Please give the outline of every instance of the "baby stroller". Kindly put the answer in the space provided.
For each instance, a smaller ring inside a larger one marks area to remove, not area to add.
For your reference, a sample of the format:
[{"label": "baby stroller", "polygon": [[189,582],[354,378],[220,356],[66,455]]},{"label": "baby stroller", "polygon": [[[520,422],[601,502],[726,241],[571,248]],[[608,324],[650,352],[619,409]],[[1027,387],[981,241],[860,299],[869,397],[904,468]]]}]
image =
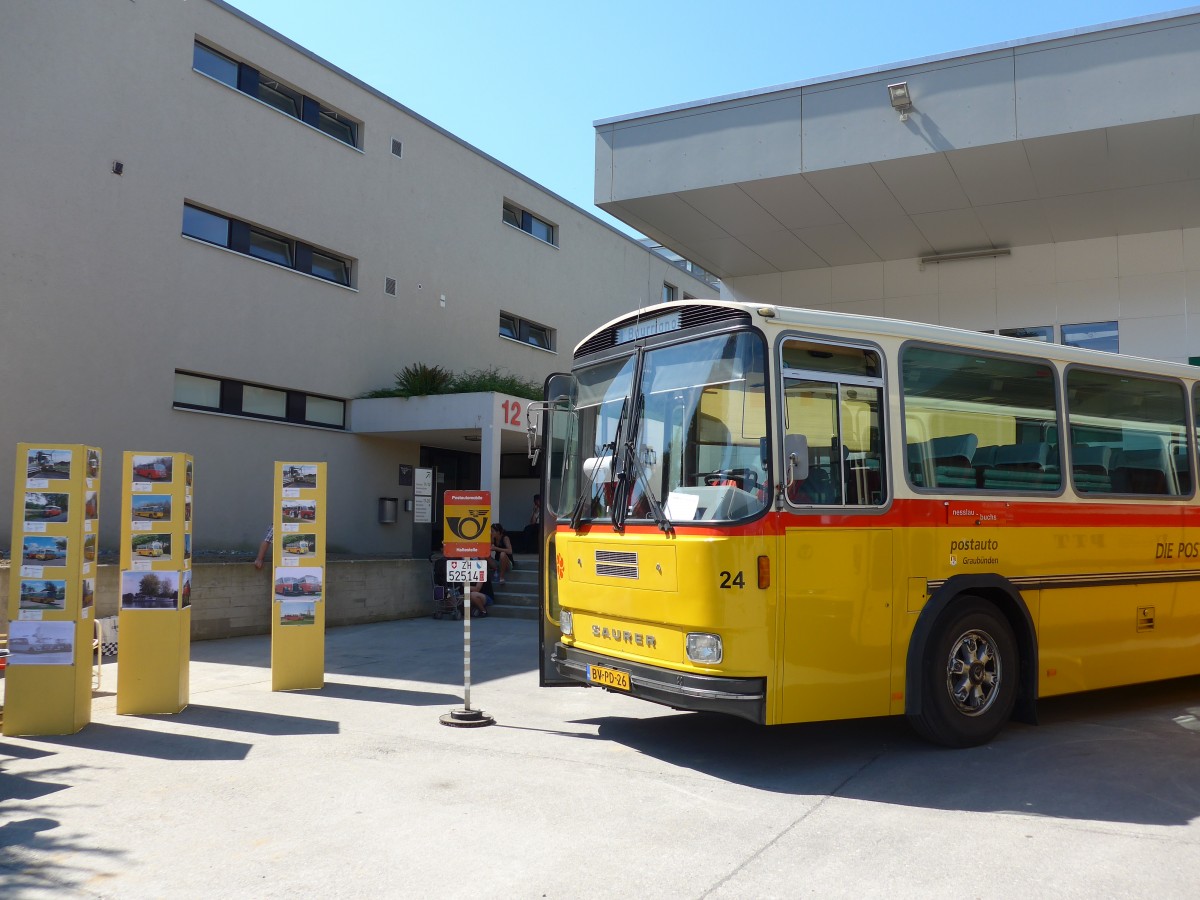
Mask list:
[{"label": "baby stroller", "polygon": [[432,579],[432,587],[434,602],[433,618],[437,619],[448,618],[454,620],[460,620],[463,615],[463,601],[462,586],[457,584],[448,584],[446,580],[446,557],[433,558]]}]

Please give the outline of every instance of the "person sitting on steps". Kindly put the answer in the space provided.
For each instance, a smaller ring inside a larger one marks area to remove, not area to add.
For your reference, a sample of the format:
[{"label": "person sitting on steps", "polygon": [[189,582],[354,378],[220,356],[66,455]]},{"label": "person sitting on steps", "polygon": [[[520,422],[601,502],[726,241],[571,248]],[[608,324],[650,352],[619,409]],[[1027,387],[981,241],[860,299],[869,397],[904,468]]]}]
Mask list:
[{"label": "person sitting on steps", "polygon": [[491,526],[491,544],[492,558],[496,561],[498,574],[497,583],[504,584],[506,580],[506,575],[513,566],[513,550],[511,542],[502,525],[496,523]]}]

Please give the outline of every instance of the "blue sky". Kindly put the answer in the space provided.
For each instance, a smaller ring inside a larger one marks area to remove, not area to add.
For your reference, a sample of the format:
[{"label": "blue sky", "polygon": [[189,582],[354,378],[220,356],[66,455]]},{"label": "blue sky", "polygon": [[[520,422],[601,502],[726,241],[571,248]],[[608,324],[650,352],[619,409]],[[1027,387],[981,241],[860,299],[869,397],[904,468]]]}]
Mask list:
[{"label": "blue sky", "polygon": [[230,0],[238,8],[573,203],[628,231],[594,207],[594,120],[728,94],[1185,8],[1176,3],[1147,0],[1008,0],[1000,3],[934,2],[714,2],[710,0],[544,4],[443,0],[439,3],[408,3],[395,0]]}]

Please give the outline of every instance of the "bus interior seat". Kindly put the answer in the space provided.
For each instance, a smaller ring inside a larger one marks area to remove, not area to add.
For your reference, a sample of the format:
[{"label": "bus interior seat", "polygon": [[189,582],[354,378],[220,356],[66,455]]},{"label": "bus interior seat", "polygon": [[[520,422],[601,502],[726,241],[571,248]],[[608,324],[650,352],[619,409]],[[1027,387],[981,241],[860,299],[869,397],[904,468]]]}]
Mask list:
[{"label": "bus interior seat", "polygon": [[1143,449],[1126,449],[1114,451],[1112,461],[1112,485],[1115,493],[1164,495],[1178,495],[1179,491],[1174,476],[1172,461],[1163,447]]},{"label": "bus interior seat", "polygon": [[1059,487],[1062,478],[1058,469],[1056,450],[1047,442],[1029,442],[1018,444],[997,446],[992,466],[983,470],[983,486],[992,489],[1053,490]]},{"label": "bus interior seat", "polygon": [[909,444],[907,450],[910,471],[914,484],[936,487],[977,487],[977,480],[973,459],[978,443],[978,436],[972,432],[964,434],[932,438],[926,442]]},{"label": "bus interior seat", "polygon": [[1102,445],[1074,445],[1071,452],[1073,479],[1077,490],[1084,492],[1097,492],[1106,493],[1112,491],[1110,471],[1112,448]]}]

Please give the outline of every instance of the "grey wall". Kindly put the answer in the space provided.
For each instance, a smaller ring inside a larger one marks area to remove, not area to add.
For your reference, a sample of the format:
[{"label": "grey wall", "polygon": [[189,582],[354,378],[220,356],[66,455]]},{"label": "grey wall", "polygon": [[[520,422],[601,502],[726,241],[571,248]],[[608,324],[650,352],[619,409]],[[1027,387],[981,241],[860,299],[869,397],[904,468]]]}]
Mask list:
[{"label": "grey wall", "polygon": [[[659,299],[663,279],[701,297],[709,289],[607,226],[369,89],[217,4],[205,1],[159,3],[94,0],[86,3],[4,3],[0,15],[0,271],[0,496],[11,496],[17,441],[85,443],[101,446],[110,462],[101,497],[102,548],[116,547],[120,477],[115,461],[122,450],[187,451],[197,458],[196,550],[256,545],[269,520],[273,460],[328,461],[331,548],[392,553],[408,547],[406,527],[375,524],[375,498],[396,495],[397,464],[419,462],[417,444],[172,410],[173,372],[178,369],[347,398],[390,384],[396,371],[414,361],[454,368],[498,366],[534,381],[568,366],[573,344],[605,320]],[[345,288],[180,237],[185,199],[354,258],[356,290]],[[197,36],[363,121],[361,153],[191,69],[192,45]],[[497,337],[501,310],[558,329],[557,354]],[[500,221],[505,197],[558,224],[559,248],[551,247]],[[0,518],[0,547],[10,540],[7,516]],[[397,296],[383,292],[386,277],[397,279]],[[391,154],[392,138],[403,141],[403,159]],[[122,177],[110,173],[114,159],[126,165]]]}]

